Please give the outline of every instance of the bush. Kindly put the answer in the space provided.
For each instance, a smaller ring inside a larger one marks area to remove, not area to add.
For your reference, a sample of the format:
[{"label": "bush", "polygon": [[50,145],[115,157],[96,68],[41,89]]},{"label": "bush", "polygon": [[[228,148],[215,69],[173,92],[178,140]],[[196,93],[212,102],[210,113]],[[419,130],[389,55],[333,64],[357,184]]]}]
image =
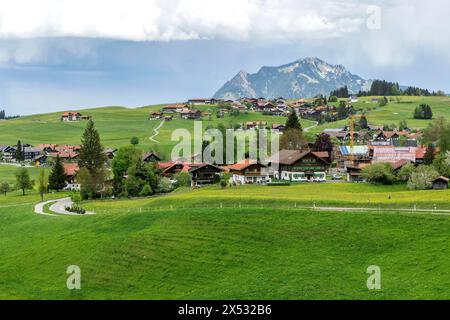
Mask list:
[{"label": "bush", "polygon": [[402,167],[398,172],[396,176],[397,180],[397,181],[406,183],[409,179],[411,175],[414,171],[415,170],[415,166],[411,163]]},{"label": "bush", "polygon": [[279,181],[281,182],[272,182],[267,184],[267,186],[290,186],[291,184],[292,183],[285,181],[287,182],[283,182]]},{"label": "bush", "polygon": [[139,195],[142,196],[149,196],[153,194],[153,192],[150,186],[151,185],[146,184],[142,189]]},{"label": "bush", "polygon": [[191,187],[192,180],[190,174],[186,172],[180,172],[176,174],[175,174],[173,178],[175,181],[176,179],[176,187]]},{"label": "bush", "polygon": [[417,168],[411,175],[407,185],[410,190],[424,190],[431,189],[433,180],[439,177],[439,173],[431,166],[426,166],[422,165]]},{"label": "bush", "polygon": [[368,166],[362,170],[361,175],[366,180],[370,183],[375,184],[382,184],[389,185],[393,183],[394,179],[393,168],[389,163],[379,163],[373,164]]},{"label": "bush", "polygon": [[82,207],[75,204],[74,204],[70,207],[66,207],[65,210],[69,212],[80,214],[85,214],[86,212],[86,210],[82,208]]},{"label": "bush", "polygon": [[163,193],[168,193],[172,191],[173,190],[173,186],[171,180],[165,177],[164,177],[162,178],[161,178],[158,184],[158,192]]}]

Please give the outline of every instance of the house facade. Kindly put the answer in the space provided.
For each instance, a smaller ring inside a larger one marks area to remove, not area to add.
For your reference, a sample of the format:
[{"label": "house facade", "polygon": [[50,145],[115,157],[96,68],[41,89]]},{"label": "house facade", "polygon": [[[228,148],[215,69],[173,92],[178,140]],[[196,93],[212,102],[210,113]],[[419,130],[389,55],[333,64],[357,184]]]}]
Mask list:
[{"label": "house facade", "polygon": [[227,171],[232,175],[230,179],[232,183],[239,184],[264,184],[271,183],[274,176],[274,171],[262,164],[255,160],[249,160],[247,159],[226,168]]},{"label": "house facade", "polygon": [[330,164],[312,151],[292,150],[283,150],[271,158],[272,163],[278,164],[278,169],[275,174],[280,180],[284,180],[296,182],[326,182],[326,173],[329,168]]}]

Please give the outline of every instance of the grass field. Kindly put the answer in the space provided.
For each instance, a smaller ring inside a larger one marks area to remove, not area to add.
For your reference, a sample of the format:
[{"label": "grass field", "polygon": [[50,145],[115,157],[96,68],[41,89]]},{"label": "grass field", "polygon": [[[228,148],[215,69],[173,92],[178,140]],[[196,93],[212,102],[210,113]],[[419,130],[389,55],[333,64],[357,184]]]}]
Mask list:
[{"label": "grass field", "polygon": [[[371,102],[372,98],[381,98],[379,97],[360,97],[358,102],[353,104],[356,109],[363,109],[366,113],[367,118],[370,124],[378,125],[393,124],[398,125],[400,120],[406,120],[409,126],[414,129],[422,129],[428,126],[431,121],[414,119],[413,116],[414,109],[419,105],[423,103],[429,104],[433,111],[434,118],[443,117],[450,119],[450,97],[403,97],[402,95],[400,102],[397,102],[394,96],[394,101],[390,101],[385,107],[377,108],[378,104]],[[337,122],[321,125],[312,130],[312,132],[320,132],[327,128],[337,128],[348,124],[348,120],[343,120]]]},{"label": "grass field", "polygon": [[[161,143],[157,144],[148,139],[154,134],[153,129],[159,125],[161,121],[148,119],[150,111],[159,110],[161,105],[131,109],[123,107],[111,107],[81,110],[82,114],[91,115],[101,136],[103,144],[108,147],[118,147],[130,144],[131,137],[136,136],[140,139],[140,146],[146,150],[155,149],[169,157],[171,148],[178,142],[171,142],[172,132],[176,129],[185,128],[193,133],[194,121],[176,118],[170,122],[166,122],[160,130],[160,134],[154,139]],[[71,144],[79,144],[83,132],[86,125],[86,121],[76,122],[63,122],[59,121],[61,113],[52,113],[50,114],[36,115],[5,121],[0,121],[0,144],[15,144],[19,139],[24,143],[36,145],[42,143]],[[210,125],[215,127],[220,123],[227,125],[241,124],[247,121],[266,121],[270,124],[286,122],[286,117],[266,116],[256,112],[248,112],[235,117],[227,116],[218,120],[214,115],[212,118],[203,120],[203,129]],[[198,106],[201,111],[212,110],[218,106]],[[307,120],[301,120],[304,127],[312,126],[314,122]]]},{"label": "grass field", "polygon": [[[184,190],[169,196],[151,199],[88,202],[85,207],[97,211],[95,216],[59,217],[38,216],[32,213],[33,203],[38,201],[38,195],[0,197],[0,288],[0,299],[26,298],[47,299],[345,299],[449,299],[450,257],[450,217],[425,214],[396,213],[387,209],[371,213],[321,212],[302,209],[287,208],[286,202],[292,203],[297,199],[317,199],[318,203],[361,201],[368,195],[387,203],[389,193],[394,203],[408,204],[424,198],[442,199],[442,206],[449,207],[450,193],[408,192],[401,185],[390,189],[366,185],[351,185],[343,183],[330,190],[331,184],[290,186],[273,188],[253,186],[222,191],[215,187],[192,191]],[[66,267],[77,264],[81,268],[82,290],[72,291],[66,290]],[[382,291],[368,291],[366,268],[371,265],[379,265],[382,272]],[[263,193],[268,197],[261,208],[251,201],[262,201]],[[223,209],[218,208],[221,201],[225,202]]]},{"label": "grass field", "polygon": [[[0,182],[7,182],[10,184],[14,184],[15,180],[15,173],[19,168],[20,167],[14,165],[0,164]],[[26,167],[29,173],[32,180],[36,180],[39,174],[40,170],[46,170],[47,174],[49,172],[49,168],[41,169],[33,167]]]}]

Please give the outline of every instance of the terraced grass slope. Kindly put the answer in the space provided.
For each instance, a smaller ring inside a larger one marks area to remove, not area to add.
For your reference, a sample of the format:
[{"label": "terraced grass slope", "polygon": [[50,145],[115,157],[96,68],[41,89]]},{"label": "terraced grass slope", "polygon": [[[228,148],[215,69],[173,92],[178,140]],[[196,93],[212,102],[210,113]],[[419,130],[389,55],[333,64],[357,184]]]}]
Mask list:
[{"label": "terraced grass slope", "polygon": [[[0,288],[0,298],[75,299],[333,299],[341,298],[348,299],[448,299],[450,256],[450,217],[444,216],[393,213],[387,209],[374,213],[321,212],[283,207],[281,202],[301,197],[318,197],[346,201],[352,193],[356,201],[368,194],[383,198],[389,193],[384,187],[360,186],[356,188],[343,183],[339,192],[331,193],[327,185],[293,186],[267,189],[266,196],[271,203],[280,201],[278,210],[267,205],[248,207],[245,201],[254,196],[261,202],[263,198],[261,186],[230,190],[225,194],[215,187],[196,191],[185,191],[165,197],[150,199],[90,202],[85,206],[96,210],[97,216],[53,217],[33,215],[30,200],[38,201],[37,195],[28,197],[25,204],[18,195],[7,196],[7,204],[0,199]],[[77,291],[66,290],[66,268],[70,265],[77,265],[81,267],[82,289]],[[380,266],[382,273],[382,290],[375,292],[366,289],[367,269],[371,264]],[[399,199],[406,191],[399,187],[392,189],[392,199]],[[432,193],[410,192],[408,198],[431,197]],[[218,203],[226,197],[230,200],[221,210]],[[441,197],[448,202],[448,193],[440,193]]]},{"label": "terraced grass slope", "polygon": [[[81,110],[82,115],[91,115],[101,136],[104,145],[110,147],[117,147],[129,145],[131,137],[135,136],[140,139],[140,146],[147,150],[156,149],[169,157],[171,148],[178,142],[171,142],[171,136],[173,131],[180,128],[185,128],[193,133],[194,121],[176,118],[172,121],[165,123],[160,130],[160,134],[154,139],[161,143],[156,143],[148,139],[154,134],[154,130],[162,121],[148,119],[150,111],[160,110],[160,105],[132,109],[121,107],[111,107]],[[86,121],[76,122],[60,122],[61,112],[47,114],[28,116],[17,119],[5,121],[0,121],[0,144],[15,144],[19,138],[23,142],[35,145],[42,143],[71,144],[78,144],[86,124]],[[270,124],[286,122],[286,117],[265,116],[256,112],[248,113],[242,113],[238,116],[234,117],[229,116],[224,118],[218,119],[214,116],[210,119],[203,119],[203,129],[210,125],[216,126],[220,123],[227,125],[241,124],[247,121],[266,121]],[[201,111],[214,110],[218,106],[197,106]],[[301,124],[305,127],[313,125],[313,121],[303,120]]]}]

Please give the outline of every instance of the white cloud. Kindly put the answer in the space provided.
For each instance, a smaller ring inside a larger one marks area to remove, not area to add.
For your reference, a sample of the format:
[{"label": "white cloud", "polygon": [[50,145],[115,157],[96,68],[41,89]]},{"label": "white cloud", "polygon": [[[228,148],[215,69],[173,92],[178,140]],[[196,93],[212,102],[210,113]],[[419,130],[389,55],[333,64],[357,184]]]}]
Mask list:
[{"label": "white cloud", "polygon": [[[418,0],[210,0],[0,0],[0,39],[69,37],[121,39],[135,41],[163,41],[209,39],[244,41],[277,45],[279,43],[301,43],[305,46],[326,45],[330,39],[344,39],[347,50],[339,48],[347,57],[368,56],[375,65],[406,64],[412,61],[419,50],[434,50],[450,56],[450,44],[447,39],[450,22],[447,16],[450,9],[450,2],[446,0],[433,0],[424,4]],[[33,43],[12,49],[0,49],[0,61],[13,60],[19,63],[45,58],[52,55],[37,40]],[[366,26],[368,5],[379,5],[382,11],[381,30],[369,30]],[[69,49],[75,55],[78,48]],[[90,50],[85,48],[85,54],[90,54]]]},{"label": "white cloud", "polygon": [[364,6],[355,0],[337,1],[288,0],[128,0],[0,0],[0,37],[59,37],[63,36],[74,37],[99,37],[140,41],[202,39],[237,39],[244,40],[254,38],[282,39],[297,36],[329,37],[352,31],[363,22],[362,17],[365,13]]}]

